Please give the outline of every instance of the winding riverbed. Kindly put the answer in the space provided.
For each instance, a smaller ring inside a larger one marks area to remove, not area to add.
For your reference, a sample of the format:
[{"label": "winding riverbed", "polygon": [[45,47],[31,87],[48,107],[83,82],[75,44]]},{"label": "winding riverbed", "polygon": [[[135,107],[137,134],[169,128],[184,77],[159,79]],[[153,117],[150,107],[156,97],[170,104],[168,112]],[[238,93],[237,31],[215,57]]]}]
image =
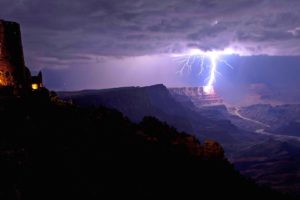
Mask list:
[{"label": "winding riverbed", "polygon": [[[295,140],[300,142],[300,137],[294,136],[284,135],[276,134],[265,131],[265,129],[264,128],[260,128],[255,131],[256,133],[269,136],[277,140],[284,141],[291,140]],[[271,126],[267,124],[261,122],[254,119],[251,119],[244,116],[240,114],[240,109],[239,107],[235,107],[233,111],[233,114],[244,120],[257,124],[266,128],[270,128]]]}]

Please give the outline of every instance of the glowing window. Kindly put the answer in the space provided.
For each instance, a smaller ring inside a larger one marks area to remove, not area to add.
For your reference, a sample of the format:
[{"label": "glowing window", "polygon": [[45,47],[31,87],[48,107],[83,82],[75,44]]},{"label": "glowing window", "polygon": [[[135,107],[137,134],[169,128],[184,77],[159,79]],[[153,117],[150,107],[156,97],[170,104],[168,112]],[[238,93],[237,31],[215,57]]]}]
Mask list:
[{"label": "glowing window", "polygon": [[33,83],[32,85],[32,89],[35,90],[37,90],[39,88],[38,85],[39,84]]}]

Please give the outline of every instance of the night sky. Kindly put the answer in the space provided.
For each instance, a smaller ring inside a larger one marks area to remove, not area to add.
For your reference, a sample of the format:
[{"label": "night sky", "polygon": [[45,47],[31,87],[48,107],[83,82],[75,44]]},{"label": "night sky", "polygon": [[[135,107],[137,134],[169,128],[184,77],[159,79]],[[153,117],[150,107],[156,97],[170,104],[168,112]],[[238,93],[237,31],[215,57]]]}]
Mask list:
[{"label": "night sky", "polygon": [[253,93],[269,93],[273,99],[294,101],[299,99],[300,93],[298,86],[300,82],[300,0],[294,0],[71,0],[0,0],[0,18],[7,20],[19,22],[21,25],[26,64],[34,72],[42,70],[45,77],[45,83],[48,88],[58,90],[70,90],[102,88],[125,86],[141,86],[162,83],[169,87],[178,86],[195,86],[203,84],[203,78],[194,73],[177,74],[178,64],[171,55],[185,52],[191,49],[200,49],[204,51],[216,50],[233,49],[236,54],[225,58],[235,69],[230,69],[225,66],[219,66],[219,70],[222,75],[218,75],[216,85],[217,90],[223,95],[230,94],[238,94],[236,100],[241,100],[250,93],[255,98]]}]

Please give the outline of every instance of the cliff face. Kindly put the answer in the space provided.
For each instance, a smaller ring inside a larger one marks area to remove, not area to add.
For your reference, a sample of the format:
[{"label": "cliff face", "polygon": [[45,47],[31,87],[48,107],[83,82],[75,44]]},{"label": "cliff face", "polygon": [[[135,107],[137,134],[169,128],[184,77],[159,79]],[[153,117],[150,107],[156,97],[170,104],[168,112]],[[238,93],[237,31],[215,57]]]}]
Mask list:
[{"label": "cliff face", "polygon": [[110,89],[98,90],[94,90],[74,92],[60,92],[58,93],[60,97],[66,100],[72,100],[76,104],[84,106],[105,106],[111,108],[116,109],[120,111],[136,123],[142,120],[144,116],[155,116],[161,120],[166,121],[172,125],[177,127],[178,129],[183,130],[190,132],[193,130],[191,125],[186,119],[187,112],[179,103],[175,101],[169,93],[167,89],[164,85],[153,85],[155,86],[143,87],[131,87]]},{"label": "cliff face", "polygon": [[221,98],[214,92],[213,93],[209,93],[205,92],[203,87],[184,87],[180,88],[169,88],[169,90],[173,97],[178,101],[186,104],[187,103],[192,103],[194,106],[199,107],[206,105],[211,105],[222,104],[223,102]]},{"label": "cliff face", "polygon": [[144,116],[154,116],[163,121],[164,121],[182,131],[193,133],[199,138],[204,139],[208,138],[217,140],[221,142],[228,142],[230,143],[238,138],[239,136],[235,134],[238,130],[226,118],[210,116],[213,111],[204,110],[206,111],[199,111],[188,108],[174,98],[169,91],[164,85],[153,85],[155,86],[141,87],[133,87],[98,90],[71,92],[59,92],[58,95],[65,100],[72,100],[74,104],[85,106],[104,106],[118,110],[135,122],[141,121]]}]

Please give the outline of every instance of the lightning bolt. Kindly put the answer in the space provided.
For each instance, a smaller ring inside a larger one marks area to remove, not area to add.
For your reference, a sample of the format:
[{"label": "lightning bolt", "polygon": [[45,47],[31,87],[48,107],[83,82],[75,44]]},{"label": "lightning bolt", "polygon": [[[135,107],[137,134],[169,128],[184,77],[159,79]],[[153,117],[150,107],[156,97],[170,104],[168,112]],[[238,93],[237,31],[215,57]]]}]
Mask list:
[{"label": "lightning bolt", "polygon": [[[192,70],[192,66],[195,64],[196,60],[200,60],[198,76],[202,74],[205,68],[208,68],[209,72],[208,76],[205,80],[206,83],[203,88],[205,93],[208,94],[214,94],[214,84],[216,81],[217,74],[221,75],[218,71],[218,64],[221,63],[233,69],[233,67],[225,60],[221,58],[220,59],[221,55],[226,55],[233,54],[233,51],[230,49],[226,49],[222,51],[207,51],[205,52],[198,49],[193,49],[188,53],[176,55],[172,56],[179,59],[180,64],[180,68],[177,73],[182,74],[186,71],[190,72]],[[209,59],[209,63],[205,62]]]}]

